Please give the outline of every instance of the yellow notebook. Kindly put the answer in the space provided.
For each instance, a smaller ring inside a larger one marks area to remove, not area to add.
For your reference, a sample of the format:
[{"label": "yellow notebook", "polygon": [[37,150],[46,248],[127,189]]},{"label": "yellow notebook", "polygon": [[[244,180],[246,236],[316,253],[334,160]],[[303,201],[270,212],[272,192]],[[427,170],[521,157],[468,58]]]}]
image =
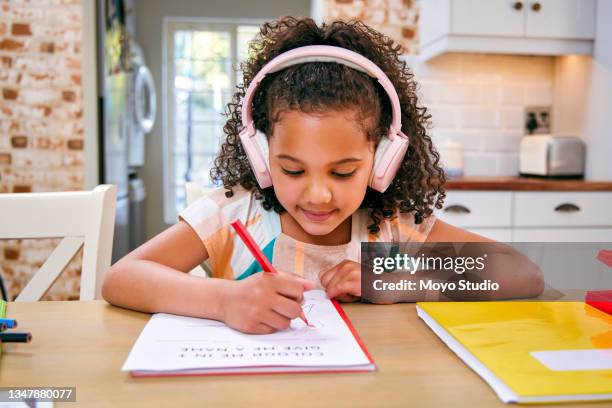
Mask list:
[{"label": "yellow notebook", "polygon": [[612,316],[581,302],[422,302],[417,304],[417,314],[456,354],[488,383],[504,403],[543,403],[548,402],[612,400]]}]

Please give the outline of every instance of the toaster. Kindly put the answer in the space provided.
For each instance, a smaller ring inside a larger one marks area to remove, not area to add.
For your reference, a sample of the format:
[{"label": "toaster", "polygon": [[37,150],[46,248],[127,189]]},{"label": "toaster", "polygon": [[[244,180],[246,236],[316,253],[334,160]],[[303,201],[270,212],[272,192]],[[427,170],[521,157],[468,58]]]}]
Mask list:
[{"label": "toaster", "polygon": [[580,178],[584,177],[585,162],[585,145],[579,138],[571,136],[539,135],[526,135],[521,141],[520,145],[519,164],[519,171],[521,176],[533,176],[567,178]]}]

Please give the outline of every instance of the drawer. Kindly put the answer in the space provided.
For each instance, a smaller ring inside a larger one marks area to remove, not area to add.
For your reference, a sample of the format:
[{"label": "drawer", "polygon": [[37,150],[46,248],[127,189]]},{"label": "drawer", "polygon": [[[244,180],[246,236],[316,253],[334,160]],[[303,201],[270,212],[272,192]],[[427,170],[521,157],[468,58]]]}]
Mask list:
[{"label": "drawer", "polygon": [[516,192],[514,202],[514,226],[519,227],[582,227],[595,226],[599,227],[612,226],[612,192]]},{"label": "drawer", "polygon": [[508,192],[457,191],[451,191],[447,193],[443,209],[435,211],[436,216],[442,220],[457,227],[474,227],[478,228],[483,227],[510,227],[512,211],[511,209],[512,199],[512,193]]}]

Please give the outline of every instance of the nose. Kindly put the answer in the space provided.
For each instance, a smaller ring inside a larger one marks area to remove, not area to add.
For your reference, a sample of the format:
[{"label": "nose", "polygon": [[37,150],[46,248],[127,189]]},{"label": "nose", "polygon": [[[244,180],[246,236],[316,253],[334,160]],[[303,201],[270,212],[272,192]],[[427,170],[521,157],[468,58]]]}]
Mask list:
[{"label": "nose", "polygon": [[325,183],[318,179],[313,179],[308,185],[305,192],[305,198],[307,203],[315,205],[326,204],[330,202],[332,198],[332,194],[331,190]]}]

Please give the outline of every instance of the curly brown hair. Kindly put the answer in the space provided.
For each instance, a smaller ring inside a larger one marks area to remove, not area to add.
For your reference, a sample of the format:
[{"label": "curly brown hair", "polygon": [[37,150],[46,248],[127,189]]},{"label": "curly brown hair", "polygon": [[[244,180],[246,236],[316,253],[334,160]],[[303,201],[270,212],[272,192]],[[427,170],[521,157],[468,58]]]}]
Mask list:
[{"label": "curly brown hair", "polygon": [[[265,23],[249,48],[250,58],[241,64],[244,80],[235,93],[226,113],[228,119],[223,130],[227,136],[216,159],[210,174],[213,180],[222,180],[228,198],[233,195],[232,187],[239,185],[255,194],[266,210],[273,210],[279,214],[285,211],[275,195],[273,186],[262,190],[256,180],[238,136],[242,128],[241,117],[242,102],[248,85],[260,69],[279,54],[298,47],[310,45],[327,45],[343,47],[363,55],[382,69],[397,90],[401,106],[402,130],[410,139],[408,151],[392,183],[383,194],[368,187],[360,208],[367,208],[371,222],[368,228],[371,233],[378,233],[382,218],[393,218],[397,212],[413,212],[417,225],[433,213],[433,207],[441,208],[445,194],[443,187],[445,177],[439,163],[439,157],[427,132],[431,117],[425,107],[419,106],[414,76],[400,57],[401,47],[386,36],[359,21],[337,21],[319,26],[310,18],[283,17],[275,21]],[[354,109],[369,139],[377,144],[388,132],[391,120],[391,111],[389,97],[377,81],[364,73],[340,64],[329,62],[311,62],[292,66],[265,77],[254,96],[253,103],[253,117],[255,128],[270,136],[282,113],[288,110],[297,110],[307,113],[322,113],[328,110]]]}]

